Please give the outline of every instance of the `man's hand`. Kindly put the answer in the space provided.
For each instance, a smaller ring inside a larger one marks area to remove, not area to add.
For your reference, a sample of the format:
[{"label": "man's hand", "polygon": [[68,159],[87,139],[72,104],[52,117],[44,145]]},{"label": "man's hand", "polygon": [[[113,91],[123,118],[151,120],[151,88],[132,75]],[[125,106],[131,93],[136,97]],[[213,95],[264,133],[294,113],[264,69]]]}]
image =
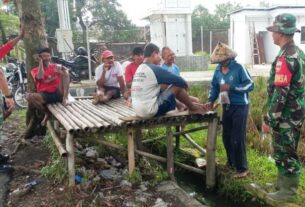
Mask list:
[{"label": "man's hand", "polygon": [[208,112],[209,111],[214,111],[219,105],[220,104],[216,104],[209,102],[205,104],[205,106]]},{"label": "man's hand", "polygon": [[269,125],[267,125],[264,121],[262,124],[262,132],[265,133],[271,133],[271,129]]},{"label": "man's hand", "polygon": [[15,106],[15,102],[13,98],[5,98],[5,101],[8,108],[8,112],[12,112],[14,110]]},{"label": "man's hand", "polygon": [[109,63],[104,63],[103,66],[104,71],[108,71],[111,67],[111,64]]},{"label": "man's hand", "polygon": [[130,90],[128,90],[124,92],[123,96],[126,101],[131,95],[131,94]]},{"label": "man's hand", "polygon": [[228,84],[221,84],[220,89],[221,92],[225,91],[229,91],[230,89],[230,85]]}]

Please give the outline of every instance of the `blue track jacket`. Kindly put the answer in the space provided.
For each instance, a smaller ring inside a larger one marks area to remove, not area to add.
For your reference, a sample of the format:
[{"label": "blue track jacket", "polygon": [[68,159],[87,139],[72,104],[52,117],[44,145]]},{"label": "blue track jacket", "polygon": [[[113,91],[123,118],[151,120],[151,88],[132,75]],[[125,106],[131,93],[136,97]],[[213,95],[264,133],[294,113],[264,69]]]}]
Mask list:
[{"label": "blue track jacket", "polygon": [[229,67],[229,71],[227,74],[223,74],[221,70],[221,65],[219,64],[216,69],[212,80],[211,85],[208,101],[211,102],[215,102],[219,95],[220,91],[220,84],[222,79],[223,79],[225,83],[230,85],[229,95],[230,103],[233,105],[246,105],[250,103],[248,92],[252,91],[254,89],[254,85],[253,81],[250,76],[249,72],[241,65],[237,63],[235,59],[232,59],[229,64],[228,67]]}]

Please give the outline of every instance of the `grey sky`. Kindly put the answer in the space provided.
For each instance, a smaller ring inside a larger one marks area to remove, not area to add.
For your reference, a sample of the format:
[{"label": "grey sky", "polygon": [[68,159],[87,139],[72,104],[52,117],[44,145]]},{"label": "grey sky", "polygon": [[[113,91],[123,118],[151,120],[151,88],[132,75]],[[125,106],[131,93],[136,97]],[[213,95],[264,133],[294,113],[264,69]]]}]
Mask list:
[{"label": "grey sky", "polygon": [[[132,20],[132,22],[140,26],[147,24],[147,22],[145,21],[141,21],[141,18],[144,17],[148,10],[153,7],[153,2],[155,1],[149,0],[118,0],[119,2],[122,6],[123,11],[127,14],[128,18]],[[191,0],[193,9],[196,5],[200,4],[207,8],[212,13],[214,9],[216,4],[225,3],[229,1],[227,0]],[[271,5],[305,5],[305,1],[303,0],[289,0],[291,1],[283,0],[264,0]],[[252,5],[255,7],[259,5],[260,0],[252,1],[254,0],[233,0],[230,2],[234,2],[239,3],[244,6],[248,5]]]}]

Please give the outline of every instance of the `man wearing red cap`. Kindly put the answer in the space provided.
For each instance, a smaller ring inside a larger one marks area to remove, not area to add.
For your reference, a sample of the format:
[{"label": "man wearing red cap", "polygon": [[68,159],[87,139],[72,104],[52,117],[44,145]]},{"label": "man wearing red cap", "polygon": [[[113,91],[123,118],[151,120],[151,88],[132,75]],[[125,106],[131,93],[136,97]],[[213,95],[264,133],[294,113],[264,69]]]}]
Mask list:
[{"label": "man wearing red cap", "polygon": [[100,102],[102,103],[107,101],[113,98],[119,98],[122,92],[123,95],[125,90],[125,85],[123,77],[123,71],[121,66],[119,62],[115,61],[114,62],[114,57],[113,53],[109,50],[106,50],[102,52],[101,57],[103,63],[98,67],[97,67],[95,72],[97,81],[96,83],[98,88],[97,89],[97,94],[98,95],[94,96],[93,104],[96,104]]}]

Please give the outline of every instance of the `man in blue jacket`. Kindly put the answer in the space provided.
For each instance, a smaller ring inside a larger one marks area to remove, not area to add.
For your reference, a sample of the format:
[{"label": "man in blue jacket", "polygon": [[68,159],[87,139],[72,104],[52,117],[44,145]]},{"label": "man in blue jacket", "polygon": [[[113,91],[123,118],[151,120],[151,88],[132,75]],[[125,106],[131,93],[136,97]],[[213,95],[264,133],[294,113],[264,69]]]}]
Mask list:
[{"label": "man in blue jacket", "polygon": [[247,118],[249,110],[249,95],[248,93],[254,89],[254,84],[247,70],[243,66],[236,62],[235,58],[237,55],[233,50],[223,43],[218,43],[211,57],[211,63],[219,63],[216,69],[211,83],[211,87],[207,107],[212,110],[214,103],[219,96],[220,102],[223,106],[223,115],[222,119],[223,127],[223,141],[227,155],[227,164],[231,167],[235,168],[237,172],[234,176],[236,178],[241,178],[247,176],[248,172],[248,169],[246,153],[246,146],[245,142],[246,138],[246,132]]}]

